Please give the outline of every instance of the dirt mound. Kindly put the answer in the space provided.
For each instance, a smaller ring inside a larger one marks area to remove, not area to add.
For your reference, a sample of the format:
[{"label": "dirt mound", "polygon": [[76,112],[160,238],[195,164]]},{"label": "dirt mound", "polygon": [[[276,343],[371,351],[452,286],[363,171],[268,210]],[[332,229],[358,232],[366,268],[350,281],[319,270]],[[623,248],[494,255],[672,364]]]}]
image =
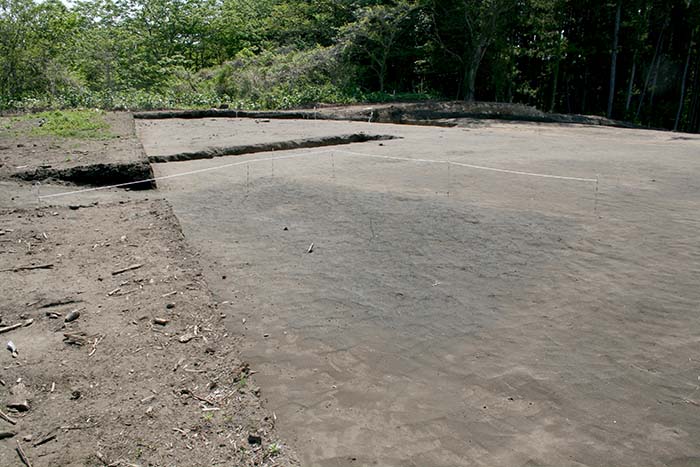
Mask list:
[{"label": "dirt mound", "polygon": [[339,106],[322,106],[317,108],[288,111],[243,111],[227,109],[145,112],[133,114],[135,119],[152,119],[181,118],[186,119],[223,117],[230,118],[315,119],[361,121],[385,123],[443,126],[458,126],[457,122],[448,120],[470,118],[576,124],[597,125],[631,128],[637,127],[628,123],[595,116],[546,113],[535,108],[521,104],[481,102],[445,101],[423,101],[412,103],[394,103]]}]

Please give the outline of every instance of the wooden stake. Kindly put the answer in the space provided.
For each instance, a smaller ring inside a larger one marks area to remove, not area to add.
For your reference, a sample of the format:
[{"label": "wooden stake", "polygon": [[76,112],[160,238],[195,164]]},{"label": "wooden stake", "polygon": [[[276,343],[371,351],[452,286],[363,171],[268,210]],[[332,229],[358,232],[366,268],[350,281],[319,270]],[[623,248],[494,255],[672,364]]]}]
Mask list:
[{"label": "wooden stake", "polygon": [[32,465],[22,447],[19,441],[17,441],[17,451],[23,463],[28,467],[32,467]]},{"label": "wooden stake", "polygon": [[135,264],[129,266],[125,268],[114,271],[110,274],[115,275],[116,275],[133,270],[141,268],[144,264]]}]

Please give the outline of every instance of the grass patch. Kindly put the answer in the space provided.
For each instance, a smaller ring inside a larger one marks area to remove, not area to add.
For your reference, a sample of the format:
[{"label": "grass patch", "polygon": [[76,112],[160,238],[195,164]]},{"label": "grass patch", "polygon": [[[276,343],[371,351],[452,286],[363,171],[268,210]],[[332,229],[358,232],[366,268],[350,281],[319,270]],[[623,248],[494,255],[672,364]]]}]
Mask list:
[{"label": "grass patch", "polygon": [[24,123],[28,126],[19,125],[22,129],[32,135],[39,136],[50,136],[66,138],[91,139],[108,139],[115,136],[110,132],[109,125],[105,119],[105,112],[98,110],[71,110],[67,111],[48,111],[14,118],[13,122]]}]

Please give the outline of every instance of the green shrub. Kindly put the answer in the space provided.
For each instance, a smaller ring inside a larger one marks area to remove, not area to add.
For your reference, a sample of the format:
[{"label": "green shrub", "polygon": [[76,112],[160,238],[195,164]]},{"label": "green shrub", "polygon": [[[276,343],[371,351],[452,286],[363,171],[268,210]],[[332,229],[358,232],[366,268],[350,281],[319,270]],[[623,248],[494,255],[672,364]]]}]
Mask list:
[{"label": "green shrub", "polygon": [[324,47],[318,46],[309,50],[283,49],[262,52],[256,56],[246,49],[234,60],[202,73],[202,78],[222,100],[227,98],[239,108],[287,109],[312,105],[318,103],[349,103],[355,101],[355,96],[343,65],[340,61],[337,47]]}]

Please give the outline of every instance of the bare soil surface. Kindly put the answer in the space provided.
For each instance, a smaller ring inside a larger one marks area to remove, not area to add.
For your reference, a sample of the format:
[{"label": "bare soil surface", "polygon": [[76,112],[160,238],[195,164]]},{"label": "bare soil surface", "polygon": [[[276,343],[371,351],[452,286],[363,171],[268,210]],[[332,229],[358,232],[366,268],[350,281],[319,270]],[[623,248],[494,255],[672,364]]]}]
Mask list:
[{"label": "bare soil surface", "polygon": [[133,117],[130,113],[114,112],[104,114],[112,137],[105,139],[82,139],[32,135],[31,131],[34,126],[40,125],[41,119],[32,119],[14,123],[11,117],[0,117],[0,179],[14,178],[31,181],[66,181],[79,184],[103,185],[114,184],[149,178],[151,173],[140,142],[135,134]]},{"label": "bare soil surface", "polygon": [[[220,326],[226,310],[212,301],[194,256],[186,246],[176,219],[164,201],[141,201],[122,204],[90,205],[78,209],[50,206],[39,209],[13,209],[0,211],[0,245],[2,292],[2,326],[23,325],[2,334],[2,411],[17,422],[13,425],[0,419],[1,431],[9,437],[0,442],[0,465],[22,465],[16,451],[18,441],[34,466],[152,465],[156,466],[291,465],[290,452],[274,435],[274,419],[260,408],[260,389],[248,382],[250,368],[237,357],[237,341]],[[11,341],[17,350],[16,356],[4,348]]]},{"label": "bare soil surface", "polygon": [[[584,126],[487,122],[457,129],[359,123],[273,121],[257,127],[290,135],[320,132],[381,131],[404,139],[330,148],[155,165],[155,173],[163,176],[199,171],[194,175],[163,180],[159,185],[207,268],[203,272],[217,299],[231,302],[225,322],[229,332],[241,334],[244,358],[261,371],[254,378],[265,390],[283,436],[294,442],[306,466],[376,465],[595,466],[687,466],[700,464],[700,323],[698,319],[700,252],[700,143],[690,135]],[[140,130],[155,151],[189,128],[189,137],[206,139],[202,146],[256,141],[268,135],[246,129],[256,123],[218,120],[178,128],[175,121],[160,121]]]},{"label": "bare soil surface", "polygon": [[[97,191],[41,200],[39,196],[81,190],[79,186],[45,183],[34,186],[11,176],[0,183],[0,466],[24,466],[19,449],[32,466],[281,466],[298,465],[292,448],[277,437],[275,414],[263,408],[265,393],[252,379],[257,370],[240,358],[240,340],[222,325],[229,304],[214,302],[203,276],[197,255],[189,248],[168,203],[154,192],[114,190]],[[61,164],[60,150],[69,150],[72,142],[14,136],[2,140],[11,147],[0,152],[4,162],[38,167],[48,162],[70,171],[73,167]],[[94,141],[74,142],[82,148],[91,148],[81,166],[101,173],[103,165],[130,164],[129,146],[146,166],[132,128],[123,127],[130,140],[113,152]],[[115,119],[131,125],[128,115],[116,114]],[[42,156],[41,149],[51,148],[49,156]]]}]

